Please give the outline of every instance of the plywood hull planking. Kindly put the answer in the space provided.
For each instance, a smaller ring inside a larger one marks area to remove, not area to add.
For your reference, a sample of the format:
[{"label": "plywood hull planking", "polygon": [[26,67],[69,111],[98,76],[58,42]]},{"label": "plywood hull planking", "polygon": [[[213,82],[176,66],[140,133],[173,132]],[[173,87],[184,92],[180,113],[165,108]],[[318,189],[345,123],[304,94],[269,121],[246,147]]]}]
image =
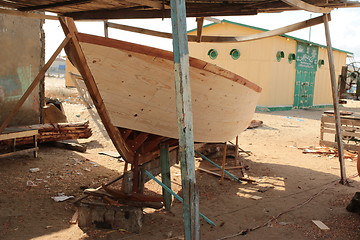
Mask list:
[{"label": "plywood hull planking", "polygon": [[[158,135],[177,139],[178,131],[176,114],[174,74],[172,57],[172,53],[166,51],[110,39],[83,34],[79,34],[79,41],[87,62],[109,114],[113,124],[120,127]],[[247,127],[252,118],[261,88],[254,84],[226,70],[200,60],[190,58],[190,72],[192,95],[194,131],[194,139],[198,142],[220,142],[233,139]]]}]

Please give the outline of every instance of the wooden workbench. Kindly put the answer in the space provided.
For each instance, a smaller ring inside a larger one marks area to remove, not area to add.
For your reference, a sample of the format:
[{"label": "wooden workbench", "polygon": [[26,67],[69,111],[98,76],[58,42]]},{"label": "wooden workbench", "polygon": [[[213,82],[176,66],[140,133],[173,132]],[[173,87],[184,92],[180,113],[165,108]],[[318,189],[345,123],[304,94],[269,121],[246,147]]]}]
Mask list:
[{"label": "wooden workbench", "polygon": [[[32,130],[20,128],[8,128],[4,130],[4,132],[0,134],[0,141],[7,140],[12,140],[12,147],[11,152],[4,153],[0,153],[0,158],[2,158],[18,154],[24,154],[22,153],[32,152],[34,153],[34,157],[37,158],[38,149],[39,149],[37,145],[37,140],[38,130]],[[18,138],[22,138],[24,137],[32,137],[33,139],[33,147],[28,148],[19,150],[16,149],[16,141]]]}]

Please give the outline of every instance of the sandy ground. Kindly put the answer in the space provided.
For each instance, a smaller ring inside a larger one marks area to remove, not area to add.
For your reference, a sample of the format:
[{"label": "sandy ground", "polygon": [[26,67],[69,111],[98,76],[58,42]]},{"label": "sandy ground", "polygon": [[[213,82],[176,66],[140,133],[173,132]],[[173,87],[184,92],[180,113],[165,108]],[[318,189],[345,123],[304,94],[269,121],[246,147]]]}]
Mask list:
[{"label": "sandy ground", "polygon": [[[242,163],[251,167],[246,173],[253,179],[258,180],[258,184],[249,184],[226,181],[220,186],[218,178],[196,170],[196,176],[200,194],[200,208],[202,213],[218,225],[214,228],[201,219],[201,239],[274,239],[360,239],[359,215],[347,212],[345,208],[354,194],[360,188],[359,179],[356,175],[356,162],[346,160],[346,169],[350,182],[349,186],[339,185],[339,164],[337,158],[305,154],[297,147],[318,146],[320,127],[320,119],[323,109],[255,113],[254,118],[265,122],[262,127],[243,132],[240,137],[240,147],[252,152],[252,156],[242,156]],[[151,239],[183,239],[182,205],[178,201],[174,201],[171,213],[160,210],[144,209],[143,229],[140,234],[130,233],[120,230],[101,230],[95,229],[84,232],[76,225],[68,224],[75,210],[71,200],[59,203],[50,198],[61,193],[81,197],[83,188],[96,187],[118,176],[122,172],[123,164],[116,159],[98,154],[101,150],[113,151],[114,149],[94,110],[88,110],[80,102],[75,89],[64,89],[62,79],[47,79],[47,96],[57,96],[63,101],[69,122],[90,120],[94,136],[79,142],[88,144],[88,151],[84,153],[42,146],[37,160],[27,155],[3,159],[0,160],[0,227],[1,239],[7,240],[22,239]],[[172,188],[181,195],[179,166],[172,166]],[[348,102],[343,109],[360,113],[360,102]],[[321,231],[311,220],[322,220],[331,230]],[[162,189],[153,182],[147,182],[146,187],[151,190],[160,193]],[[263,226],[246,234],[230,237],[244,230]],[[196,166],[207,167],[207,163],[197,160]],[[29,179],[38,186],[30,187],[26,184]],[[39,168],[40,171],[33,173],[29,172],[29,168]],[[250,198],[254,195],[263,197],[257,201]],[[231,172],[240,177],[239,170]],[[228,166],[235,164],[229,159]]]}]

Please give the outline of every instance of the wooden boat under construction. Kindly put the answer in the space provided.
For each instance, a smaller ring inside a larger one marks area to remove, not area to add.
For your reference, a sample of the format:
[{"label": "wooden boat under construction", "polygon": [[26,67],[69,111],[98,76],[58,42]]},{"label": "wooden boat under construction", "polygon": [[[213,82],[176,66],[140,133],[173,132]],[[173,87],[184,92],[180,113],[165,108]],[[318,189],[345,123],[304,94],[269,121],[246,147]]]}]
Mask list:
[{"label": "wooden boat under construction", "polygon": [[[128,162],[142,164],[159,156],[159,143],[167,141],[171,147],[177,145],[178,131],[176,112],[173,53],[168,51],[112,39],[75,32],[79,43],[66,46],[66,50],[70,60],[78,69],[83,77],[97,109],[115,145],[122,155]],[[261,88],[255,84],[235,74],[217,66],[195,58],[190,58],[190,76],[192,95],[194,142],[224,142],[233,139],[247,127],[253,116]]]}]

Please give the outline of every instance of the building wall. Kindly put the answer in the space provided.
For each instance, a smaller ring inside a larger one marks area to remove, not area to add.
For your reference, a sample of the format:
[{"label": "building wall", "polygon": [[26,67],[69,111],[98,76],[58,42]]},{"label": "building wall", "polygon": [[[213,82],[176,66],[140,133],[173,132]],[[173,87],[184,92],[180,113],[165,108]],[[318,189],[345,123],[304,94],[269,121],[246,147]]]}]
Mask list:
[{"label": "building wall", "polygon": [[[0,14],[0,41],[1,45],[0,58],[0,123],[4,120],[31,83],[39,71],[43,62],[43,46],[44,42],[42,28],[42,20],[21,17],[3,14]],[[39,88],[36,88],[26,101],[9,126],[28,124],[39,123]]]},{"label": "building wall", "polygon": [[[332,104],[331,83],[329,65],[328,57],[326,48],[319,48],[319,59],[324,59],[324,65],[318,68],[316,75],[316,78],[314,94],[314,105],[325,105]],[[347,55],[346,53],[338,51],[333,51],[335,66],[335,72],[338,81],[338,76],[341,75],[341,70],[342,66],[345,66]]]},{"label": "building wall", "polygon": [[[285,106],[292,107],[294,100],[294,94],[296,74],[295,61],[289,64],[288,57],[290,53],[296,53],[297,41],[290,38],[276,36],[274,37],[253,41],[236,43],[199,43],[189,42],[189,55],[217,65],[233,72],[257,84],[263,88],[258,104],[260,106],[274,107]],[[320,68],[316,74],[314,104],[332,104],[330,80],[326,77],[329,75],[326,56],[325,65]],[[224,36],[239,36],[255,34],[263,31],[229,23],[224,22],[203,28],[203,35]],[[336,60],[336,73],[340,74],[341,68],[346,62],[346,53],[334,51],[334,56]],[[241,55],[239,59],[233,60],[229,54],[232,49],[240,49]],[[218,57],[214,60],[210,59],[207,54],[210,49],[216,49],[218,52]],[[277,51],[283,51],[285,56],[279,63],[276,58]],[[319,59],[325,58],[326,53],[326,49],[319,49]],[[196,30],[188,34],[196,35]]]}]

